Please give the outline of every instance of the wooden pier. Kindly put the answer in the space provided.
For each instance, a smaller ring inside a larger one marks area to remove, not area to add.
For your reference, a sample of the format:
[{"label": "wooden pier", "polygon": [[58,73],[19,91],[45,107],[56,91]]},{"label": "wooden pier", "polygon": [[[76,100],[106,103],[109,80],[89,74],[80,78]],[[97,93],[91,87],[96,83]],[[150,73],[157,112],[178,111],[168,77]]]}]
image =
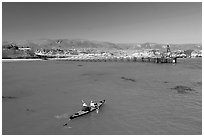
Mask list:
[{"label": "wooden pier", "polygon": [[88,62],[144,62],[149,63],[147,62],[152,63],[177,63],[177,58],[169,57],[162,57],[154,58],[156,57],[152,58],[151,57],[143,58],[145,57],[139,58],[135,57],[131,58],[125,58],[119,57],[121,58],[116,57],[106,58],[49,58],[49,57],[47,58],[43,57],[43,59],[50,60],[72,61],[76,61],[81,62],[79,61]]},{"label": "wooden pier", "polygon": [[172,58],[168,57],[162,57],[160,58],[142,58],[142,62],[147,62],[160,63],[177,63],[177,58],[174,58],[170,57]]}]

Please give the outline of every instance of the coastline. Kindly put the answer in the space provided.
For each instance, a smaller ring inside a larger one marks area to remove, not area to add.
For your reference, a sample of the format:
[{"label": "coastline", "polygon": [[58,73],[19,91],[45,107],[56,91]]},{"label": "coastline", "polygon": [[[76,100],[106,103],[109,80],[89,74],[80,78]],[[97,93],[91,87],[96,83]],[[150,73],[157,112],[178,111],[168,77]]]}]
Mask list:
[{"label": "coastline", "polygon": [[26,61],[42,61],[42,59],[2,59],[2,62],[13,62]]}]

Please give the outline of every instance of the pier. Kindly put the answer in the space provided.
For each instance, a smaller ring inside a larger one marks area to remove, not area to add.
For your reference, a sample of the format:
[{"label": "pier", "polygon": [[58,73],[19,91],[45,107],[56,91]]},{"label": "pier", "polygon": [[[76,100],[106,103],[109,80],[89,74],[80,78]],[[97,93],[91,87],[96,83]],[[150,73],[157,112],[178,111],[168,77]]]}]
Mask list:
[{"label": "pier", "polygon": [[144,58],[146,57],[139,58],[135,57],[127,58],[118,57],[102,58],[94,57],[96,58],[85,58],[77,57],[71,58],[73,57],[65,58],[48,58],[50,57],[46,58],[44,57],[42,58],[48,60],[69,61],[77,61],[81,62],[79,61],[88,62],[136,62],[157,63],[159,64],[164,63],[177,63],[177,59],[176,57],[172,58],[174,57],[156,57],[152,58],[150,57]]}]

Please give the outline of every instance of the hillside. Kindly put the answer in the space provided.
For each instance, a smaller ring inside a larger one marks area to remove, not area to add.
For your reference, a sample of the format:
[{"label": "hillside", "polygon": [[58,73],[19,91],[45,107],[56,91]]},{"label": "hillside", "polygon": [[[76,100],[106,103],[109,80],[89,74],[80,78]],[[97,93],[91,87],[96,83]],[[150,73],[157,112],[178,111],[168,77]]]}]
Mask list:
[{"label": "hillside", "polygon": [[[34,49],[41,49],[39,48],[47,49],[56,48],[65,49],[76,48],[74,49],[81,48],[90,48],[107,49],[105,50],[114,49],[122,49],[126,50],[128,49],[132,50],[149,49],[153,49],[166,50],[166,44],[153,43],[149,42],[145,43],[116,43],[106,42],[94,41],[78,39],[41,39],[37,40],[31,40],[21,41],[11,42],[5,41],[2,43],[3,47],[5,47],[11,44],[16,45],[19,47],[30,47]],[[171,51],[172,50],[179,50],[177,49],[184,50],[190,50],[188,49],[195,50],[200,50],[202,49],[202,45],[201,43],[198,43],[194,44],[170,44]]]}]

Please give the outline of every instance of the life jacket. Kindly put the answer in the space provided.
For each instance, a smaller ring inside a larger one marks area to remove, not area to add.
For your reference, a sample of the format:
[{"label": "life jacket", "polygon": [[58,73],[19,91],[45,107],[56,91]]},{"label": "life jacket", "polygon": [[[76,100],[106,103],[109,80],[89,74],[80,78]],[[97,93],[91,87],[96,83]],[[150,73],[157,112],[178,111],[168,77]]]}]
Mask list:
[{"label": "life jacket", "polygon": [[87,107],[87,104],[85,103],[82,104],[84,105],[82,106]]},{"label": "life jacket", "polygon": [[90,104],[91,107],[95,107],[94,103],[92,101]]}]

